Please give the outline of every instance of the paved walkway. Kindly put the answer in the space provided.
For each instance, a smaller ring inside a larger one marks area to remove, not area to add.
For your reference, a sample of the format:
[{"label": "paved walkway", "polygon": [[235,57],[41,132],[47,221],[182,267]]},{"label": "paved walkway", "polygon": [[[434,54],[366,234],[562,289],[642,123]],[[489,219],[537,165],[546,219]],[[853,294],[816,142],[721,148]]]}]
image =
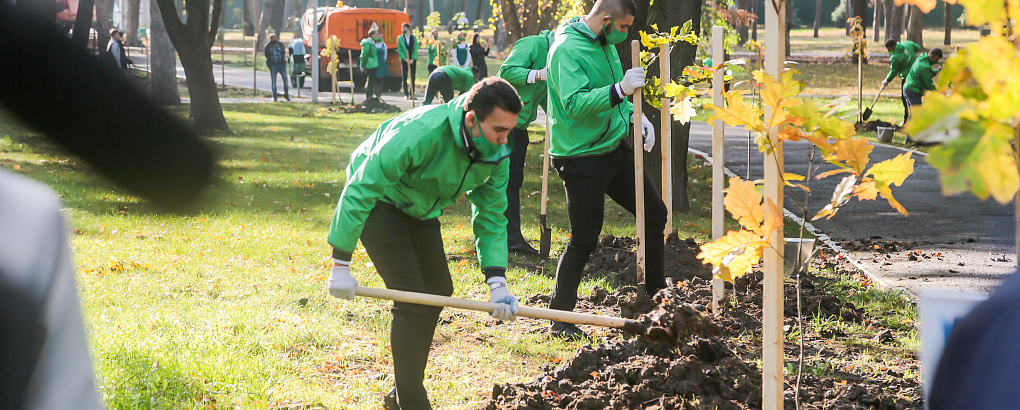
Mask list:
[{"label": "paved walkway", "polygon": [[[926,162],[926,155],[915,151],[915,171],[901,187],[894,187],[893,194],[910,213],[910,217],[904,217],[889,206],[885,200],[867,201],[852,200],[831,220],[812,221],[813,225],[839,243],[851,242],[848,250],[862,266],[892,286],[916,292],[922,289],[950,289],[988,292],[1005,276],[1016,270],[1015,227],[1014,205],[1003,206],[993,201],[980,201],[968,194],[949,197],[942,196],[937,171]],[[762,156],[752,142],[749,165],[747,150],[747,132],[742,129],[727,127],[725,165],[741,177],[762,178]],[[785,171],[806,176],[812,146],[805,142],[786,142],[785,147]],[[814,194],[809,200],[809,218],[820,210],[830,199],[832,192],[842,176],[834,176],[809,184]],[[692,126],[690,147],[711,153],[711,126],[706,123],[696,123]],[[908,151],[900,148],[876,144],[871,156],[872,164]],[[798,215],[803,214],[797,201],[803,202],[804,194],[800,189],[787,189],[784,207]],[[890,241],[906,243],[895,251],[876,251],[869,240],[881,246]],[[826,163],[815,174],[834,168]],[[815,164],[821,164],[820,154],[815,150]]]}]

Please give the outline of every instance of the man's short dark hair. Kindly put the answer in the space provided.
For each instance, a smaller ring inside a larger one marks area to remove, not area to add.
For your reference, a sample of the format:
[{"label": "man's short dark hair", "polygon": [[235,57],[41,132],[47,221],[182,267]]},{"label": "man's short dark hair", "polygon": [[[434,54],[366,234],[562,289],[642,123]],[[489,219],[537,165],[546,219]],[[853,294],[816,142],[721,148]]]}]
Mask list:
[{"label": "man's short dark hair", "polygon": [[943,51],[939,48],[934,48],[929,51],[929,56],[933,56],[938,58],[939,59],[940,59],[944,56]]},{"label": "man's short dark hair", "polygon": [[473,75],[474,76],[478,76],[481,74],[480,69],[476,66],[472,65],[471,67]]},{"label": "man's short dark hair", "polygon": [[409,29],[410,31],[411,27],[410,23],[406,22],[404,23],[403,23],[401,27],[403,28],[405,27]]},{"label": "man's short dark hair", "polygon": [[898,43],[898,41],[894,39],[890,39],[885,42],[885,47],[890,50],[894,48],[895,48]]},{"label": "man's short dark hair", "polygon": [[513,86],[503,79],[498,77],[487,77],[472,86],[467,93],[465,104],[465,111],[474,110],[479,122],[483,120],[492,113],[496,107],[513,114],[519,114],[523,106],[519,96]]},{"label": "man's short dark hair", "polygon": [[111,37],[112,36],[119,33],[118,29],[112,28],[114,29],[110,29],[109,33]]},{"label": "man's short dark hair", "polygon": [[614,17],[623,18],[629,16],[636,16],[637,8],[634,0],[596,0],[596,1],[592,9],[594,13],[607,13]]}]

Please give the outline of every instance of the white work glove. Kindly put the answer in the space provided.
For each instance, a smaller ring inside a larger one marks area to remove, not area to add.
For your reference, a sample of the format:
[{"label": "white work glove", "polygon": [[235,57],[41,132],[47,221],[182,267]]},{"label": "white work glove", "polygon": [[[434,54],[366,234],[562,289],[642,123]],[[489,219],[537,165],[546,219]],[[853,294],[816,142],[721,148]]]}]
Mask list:
[{"label": "white work glove", "polygon": [[626,71],[622,82],[618,83],[624,95],[631,95],[638,89],[645,86],[646,82],[644,67],[635,67]]},{"label": "white work glove", "polygon": [[[642,130],[644,137],[644,142],[643,147],[646,152],[651,152],[654,147],[656,139],[653,125],[647,118],[643,113],[641,119],[641,124]],[[633,114],[631,118],[633,120]]]},{"label": "white work glove", "polygon": [[496,319],[504,321],[514,321],[517,317],[518,302],[516,297],[511,294],[505,280],[490,282],[490,303],[498,303],[498,307],[489,315]]},{"label": "white work glove", "polygon": [[888,80],[883,80],[882,84],[881,82],[881,87],[884,88],[888,85]]},{"label": "white work glove", "polygon": [[330,294],[335,297],[350,300],[354,299],[355,294],[355,290],[358,285],[358,281],[350,273],[349,262],[335,259],[328,282],[328,290]]}]

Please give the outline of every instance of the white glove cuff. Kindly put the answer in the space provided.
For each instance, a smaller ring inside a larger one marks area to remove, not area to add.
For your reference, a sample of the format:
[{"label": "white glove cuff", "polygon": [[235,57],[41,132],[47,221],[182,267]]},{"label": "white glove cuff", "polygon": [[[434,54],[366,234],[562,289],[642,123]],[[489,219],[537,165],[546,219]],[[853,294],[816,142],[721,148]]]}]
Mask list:
[{"label": "white glove cuff", "polygon": [[349,266],[350,264],[350,262],[348,261],[344,261],[339,259],[333,258],[333,261],[334,265],[338,265]]},{"label": "white glove cuff", "polygon": [[539,71],[540,70],[530,70],[526,81],[529,85],[536,82]]},{"label": "white glove cuff", "polygon": [[505,284],[507,283],[506,278],[501,276],[494,276],[492,277],[491,277],[486,280],[486,284],[500,283]]}]

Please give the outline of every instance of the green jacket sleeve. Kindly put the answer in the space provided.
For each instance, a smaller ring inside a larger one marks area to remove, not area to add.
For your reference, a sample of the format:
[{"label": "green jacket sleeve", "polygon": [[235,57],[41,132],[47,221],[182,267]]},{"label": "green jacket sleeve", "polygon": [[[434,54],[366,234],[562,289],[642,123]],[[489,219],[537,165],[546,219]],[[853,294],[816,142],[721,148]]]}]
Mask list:
[{"label": "green jacket sleeve", "polygon": [[901,70],[901,67],[906,56],[900,53],[896,53],[891,56],[890,61],[890,66],[888,74],[884,80],[888,82],[893,80],[898,74]]},{"label": "green jacket sleeve", "polygon": [[539,50],[535,46],[532,40],[537,37],[525,37],[517,42],[503,64],[499,69],[498,76],[504,79],[515,87],[527,84],[527,79],[534,63],[539,57],[537,55]]},{"label": "green jacket sleeve", "polygon": [[493,276],[503,276],[508,263],[507,220],[504,214],[507,207],[506,189],[508,184],[509,174],[509,159],[504,159],[496,166],[490,179],[483,185],[467,193],[467,197],[472,204],[472,222],[475,239],[475,245],[480,265],[487,278]]},{"label": "green jacket sleeve", "polygon": [[934,74],[933,70],[929,67],[925,67],[917,72],[919,84],[925,90],[936,90],[934,83]]},{"label": "green jacket sleeve", "polygon": [[588,59],[573,54],[573,50],[561,49],[566,52],[559,52],[551,55],[547,72],[550,91],[557,93],[564,108],[565,114],[571,118],[581,118],[613,108],[610,99],[610,88],[614,85],[612,84],[592,89],[587,82],[588,77],[579,63]]},{"label": "green jacket sleeve", "polygon": [[408,58],[408,52],[407,48],[406,43],[402,35],[397,37],[397,41],[398,45],[397,48],[398,55],[401,60],[404,60]]},{"label": "green jacket sleeve", "polygon": [[376,67],[372,65],[374,59],[369,56],[375,53],[374,46],[369,42],[364,41],[361,43],[362,47],[359,62],[360,67],[364,69],[371,69]]},{"label": "green jacket sleeve", "polygon": [[414,38],[413,46],[410,51],[410,55],[408,58],[416,59],[418,55],[419,47],[419,40],[418,38]]},{"label": "green jacket sleeve", "polygon": [[420,139],[408,133],[417,135],[422,130],[412,127],[397,129],[382,127],[369,139],[376,143],[365,155],[361,163],[355,168],[348,168],[348,180],[341,194],[330,228],[328,241],[336,250],[347,253],[353,252],[361,235],[366,220],[370,212],[389,186],[396,184],[410,166],[415,153],[421,150]]}]

